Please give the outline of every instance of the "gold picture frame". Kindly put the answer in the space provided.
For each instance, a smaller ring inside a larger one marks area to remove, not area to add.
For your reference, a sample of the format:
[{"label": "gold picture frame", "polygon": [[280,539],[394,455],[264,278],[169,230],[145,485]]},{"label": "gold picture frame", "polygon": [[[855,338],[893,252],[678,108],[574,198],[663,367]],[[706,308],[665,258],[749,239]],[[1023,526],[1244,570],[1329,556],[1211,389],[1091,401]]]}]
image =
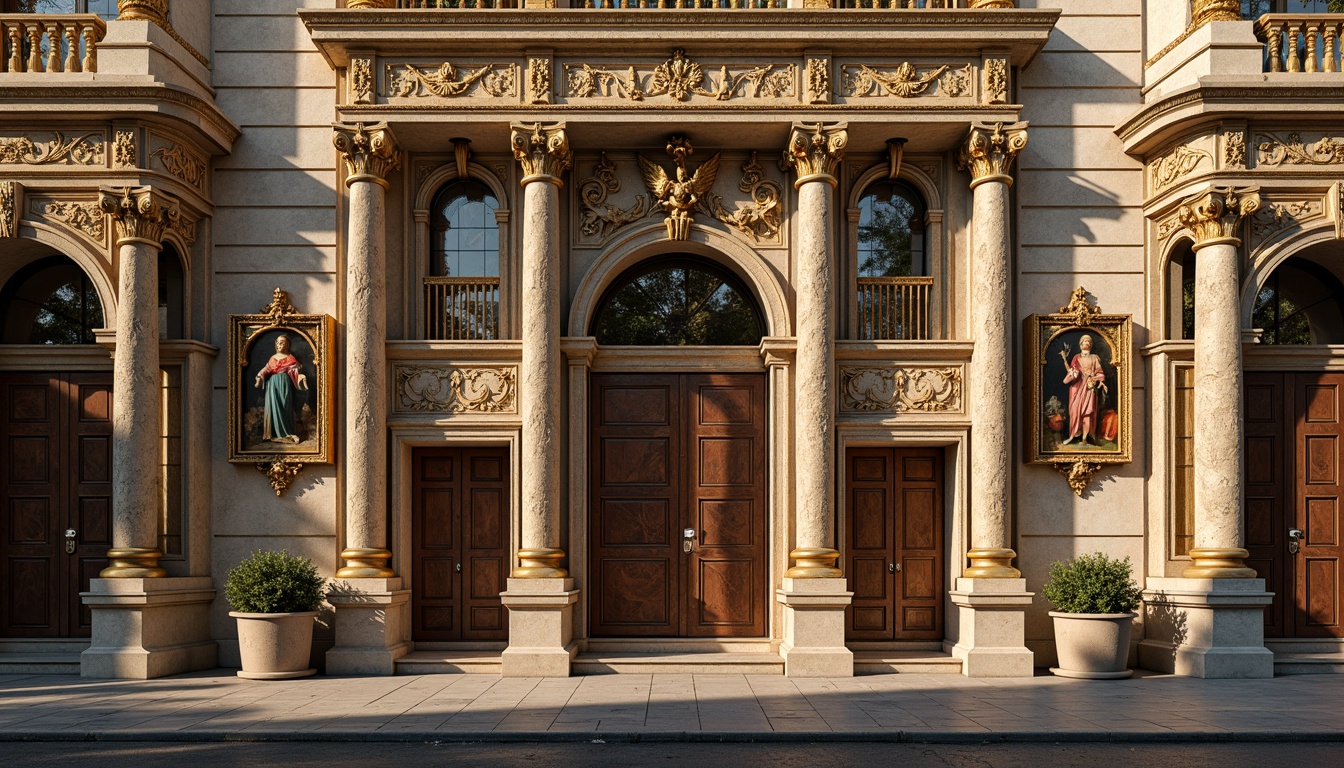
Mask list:
[{"label": "gold picture frame", "polygon": [[1133,419],[1131,373],[1132,315],[1105,314],[1088,300],[1086,290],[1079,286],[1058,313],[1033,315],[1026,320],[1028,394],[1024,416],[1027,460],[1034,464],[1050,464],[1064,475],[1075,494],[1082,496],[1094,474],[1106,465],[1132,462]]},{"label": "gold picture frame", "polygon": [[286,292],[276,287],[270,303],[257,314],[228,315],[228,379],[229,463],[253,463],[266,474],[277,496],[283,494],[304,464],[328,464],[333,462],[334,416],[333,401],[334,383],[332,361],[334,346],[334,320],[327,314],[300,314],[292,305]]}]

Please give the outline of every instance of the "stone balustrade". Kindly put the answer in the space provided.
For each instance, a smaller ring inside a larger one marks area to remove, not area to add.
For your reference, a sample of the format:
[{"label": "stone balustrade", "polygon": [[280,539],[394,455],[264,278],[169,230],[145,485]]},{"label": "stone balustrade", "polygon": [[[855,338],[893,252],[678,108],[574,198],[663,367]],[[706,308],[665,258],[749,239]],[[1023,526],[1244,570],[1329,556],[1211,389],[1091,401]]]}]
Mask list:
[{"label": "stone balustrade", "polygon": [[1258,19],[1255,26],[1256,35],[1266,46],[1265,72],[1341,72],[1339,35],[1344,19],[1344,14],[1265,14]]},{"label": "stone balustrade", "polygon": [[0,73],[22,73],[97,72],[97,45],[103,39],[106,29],[105,22],[95,14],[0,14]]},{"label": "stone balustrade", "polygon": [[[980,8],[1015,8],[1014,0],[554,0],[553,7],[606,10],[625,9],[777,9],[790,7],[860,9],[919,9]],[[530,3],[526,0],[395,0],[395,7],[405,9],[515,9],[523,7],[544,7],[544,3]],[[377,0],[372,0],[371,5],[378,6]]]}]

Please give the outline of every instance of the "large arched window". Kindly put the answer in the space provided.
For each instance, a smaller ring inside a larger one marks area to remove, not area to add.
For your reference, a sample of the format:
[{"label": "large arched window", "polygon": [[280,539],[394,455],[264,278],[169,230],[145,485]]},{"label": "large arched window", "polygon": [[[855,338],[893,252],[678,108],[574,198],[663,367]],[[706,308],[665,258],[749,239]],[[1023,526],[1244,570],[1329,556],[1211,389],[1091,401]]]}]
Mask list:
[{"label": "large arched window", "polygon": [[434,276],[455,277],[482,276],[499,277],[499,226],[494,215],[500,205],[490,188],[478,181],[463,179],[449,182],[436,195],[431,213],[431,233],[430,274]]},{"label": "large arched window", "polygon": [[759,309],[746,285],[733,273],[719,265],[704,259],[681,255],[663,258],[641,264],[621,275],[606,292],[600,302],[590,331],[600,344],[658,346],[718,345],[759,345],[764,326]]},{"label": "large arched window", "polygon": [[1344,285],[1330,270],[1308,259],[1294,257],[1288,259],[1274,270],[1257,294],[1252,320],[1252,327],[1263,329],[1260,343],[1274,345],[1344,344]]},{"label": "large arched window", "polygon": [[8,344],[90,344],[95,342],[93,331],[103,327],[103,314],[100,300],[89,278],[79,266],[65,256],[52,256],[35,261],[20,270],[0,290],[0,342]]}]

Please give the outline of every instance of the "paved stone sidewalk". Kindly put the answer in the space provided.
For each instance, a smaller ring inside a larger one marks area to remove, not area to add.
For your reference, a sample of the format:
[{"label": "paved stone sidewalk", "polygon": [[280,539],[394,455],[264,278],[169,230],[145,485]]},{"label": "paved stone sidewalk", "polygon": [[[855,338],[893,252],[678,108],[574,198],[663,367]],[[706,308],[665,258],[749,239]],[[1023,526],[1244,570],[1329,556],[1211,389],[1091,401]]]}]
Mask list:
[{"label": "paved stone sidewalk", "polygon": [[781,738],[938,741],[1021,740],[1344,740],[1344,675],[1308,675],[1249,681],[1214,681],[1145,674],[1124,681],[1083,681],[1043,676],[1025,680],[971,680],[959,676],[899,674],[811,680],[749,675],[610,675],[555,679],[506,679],[489,675],[435,675],[365,678],[316,677],[290,681],[244,682],[225,669],[148,681],[96,681],[67,676],[0,676],[0,741],[33,739],[182,740],[255,739],[337,740],[688,739],[762,740]]}]

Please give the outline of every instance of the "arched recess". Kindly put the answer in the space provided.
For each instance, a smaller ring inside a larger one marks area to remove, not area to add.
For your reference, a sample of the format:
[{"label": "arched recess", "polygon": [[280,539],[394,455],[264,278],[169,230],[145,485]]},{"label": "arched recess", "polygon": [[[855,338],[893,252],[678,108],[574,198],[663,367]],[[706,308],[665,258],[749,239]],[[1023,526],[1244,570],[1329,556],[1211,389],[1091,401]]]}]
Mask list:
[{"label": "arched recess", "polygon": [[612,283],[633,266],[648,259],[677,254],[690,254],[717,263],[741,279],[752,295],[763,316],[766,336],[792,336],[792,326],[779,276],[753,251],[729,235],[700,225],[692,225],[689,239],[685,241],[669,241],[662,221],[652,221],[612,243],[587,271],[574,296],[569,315],[568,336],[586,336],[593,321],[600,300]]},{"label": "arched recess", "polygon": [[0,284],[7,282],[10,277],[32,261],[54,255],[65,256],[75,263],[88,277],[101,303],[105,328],[114,328],[116,323],[116,287],[106,253],[96,249],[85,240],[42,222],[31,222],[26,220],[21,222],[18,238],[0,239]]},{"label": "arched recess", "polygon": [[1164,311],[1162,318],[1162,338],[1168,340],[1193,339],[1193,283],[1195,271],[1194,239],[1187,233],[1174,236],[1167,244],[1160,265],[1160,273]]},{"label": "arched recess", "polygon": [[[1254,253],[1243,286],[1241,314],[1243,328],[1260,328],[1265,331],[1262,344],[1344,344],[1344,241],[1337,238],[1334,223],[1316,222],[1274,242],[1267,243]],[[1270,318],[1283,311],[1285,303],[1292,307],[1291,315],[1297,318],[1298,332],[1292,335],[1297,340],[1288,341],[1285,332],[1289,326],[1283,325],[1276,328]]]},{"label": "arched recess", "polygon": [[1288,259],[1295,256],[1305,256],[1320,261],[1322,257],[1335,261],[1334,273],[1344,281],[1344,242],[1338,239],[1335,223],[1323,220],[1308,223],[1296,232],[1290,232],[1260,246],[1251,254],[1249,267],[1243,279],[1241,298],[1241,314],[1243,328],[1251,328],[1258,295],[1276,269]]}]

